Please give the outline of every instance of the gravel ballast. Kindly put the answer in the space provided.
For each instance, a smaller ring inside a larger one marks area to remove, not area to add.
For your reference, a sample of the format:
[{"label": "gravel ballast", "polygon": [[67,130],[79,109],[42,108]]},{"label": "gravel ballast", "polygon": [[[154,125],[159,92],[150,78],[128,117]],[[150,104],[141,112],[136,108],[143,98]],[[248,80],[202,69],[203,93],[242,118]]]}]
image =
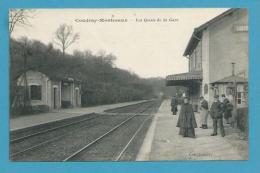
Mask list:
[{"label": "gravel ballast", "polygon": [[[154,100],[147,102],[119,108],[114,110],[108,114],[90,114],[83,116],[72,118],[46,124],[46,126],[42,125],[11,132],[11,139],[18,138],[33,133],[55,127],[61,126],[66,124],[83,120],[89,117],[89,120],[57,129],[47,133],[40,134],[18,142],[10,143],[10,161],[62,161],[69,156],[93,141],[119,124],[133,115],[138,115],[124,124],[110,134],[106,136],[89,148],[73,158],[73,161],[113,161],[127,144],[135,132],[136,135],[124,152],[119,160],[128,161],[135,160],[137,154],[141,146],[147,130],[149,128],[153,114],[156,113],[162,101]],[[34,146],[38,146],[24,152],[20,152]],[[141,124],[143,126],[137,134],[136,131],[140,126]],[[18,153],[17,156],[13,154]]]}]

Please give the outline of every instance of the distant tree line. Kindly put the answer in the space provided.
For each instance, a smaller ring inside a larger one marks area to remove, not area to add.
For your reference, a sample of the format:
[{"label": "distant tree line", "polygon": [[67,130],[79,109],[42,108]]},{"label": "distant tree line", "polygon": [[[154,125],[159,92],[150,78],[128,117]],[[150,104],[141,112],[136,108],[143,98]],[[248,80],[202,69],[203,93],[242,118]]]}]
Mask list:
[{"label": "distant tree line", "polygon": [[[95,55],[89,51],[80,51],[76,50],[73,54],[66,54],[62,51],[54,48],[52,44],[47,45],[37,40],[29,40],[25,38],[17,40],[10,38],[10,54],[12,61],[10,72],[10,101],[12,101],[16,93],[16,80],[17,76],[27,69],[31,69],[38,70],[48,75],[51,73],[61,77],[71,77],[82,82],[82,105],[85,106],[122,102],[154,98],[158,96],[161,88],[164,86],[164,79],[160,78],[144,79],[135,74],[123,69],[118,68],[114,65],[116,58],[113,54],[107,54],[103,52]],[[24,45],[26,39],[26,48]],[[26,62],[24,61],[26,56]]]}]

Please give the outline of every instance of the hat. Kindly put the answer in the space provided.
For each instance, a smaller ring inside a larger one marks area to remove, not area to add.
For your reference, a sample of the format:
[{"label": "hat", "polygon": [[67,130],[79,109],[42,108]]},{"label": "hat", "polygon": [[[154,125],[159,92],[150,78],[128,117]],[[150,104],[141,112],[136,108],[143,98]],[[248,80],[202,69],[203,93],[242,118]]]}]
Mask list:
[{"label": "hat", "polygon": [[215,95],[214,98],[219,98],[219,95]]},{"label": "hat", "polygon": [[223,97],[225,97],[225,94],[220,95]]}]

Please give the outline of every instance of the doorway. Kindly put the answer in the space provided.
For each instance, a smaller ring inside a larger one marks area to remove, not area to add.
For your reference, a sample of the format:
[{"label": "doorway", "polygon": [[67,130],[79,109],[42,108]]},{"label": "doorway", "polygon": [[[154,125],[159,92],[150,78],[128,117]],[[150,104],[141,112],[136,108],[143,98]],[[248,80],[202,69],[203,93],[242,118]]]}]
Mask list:
[{"label": "doorway", "polygon": [[79,105],[79,89],[77,87],[75,90],[75,102],[76,100],[75,104],[76,102],[76,107],[80,106]]},{"label": "doorway", "polygon": [[56,109],[57,109],[57,89],[55,86],[53,89],[53,108]]}]

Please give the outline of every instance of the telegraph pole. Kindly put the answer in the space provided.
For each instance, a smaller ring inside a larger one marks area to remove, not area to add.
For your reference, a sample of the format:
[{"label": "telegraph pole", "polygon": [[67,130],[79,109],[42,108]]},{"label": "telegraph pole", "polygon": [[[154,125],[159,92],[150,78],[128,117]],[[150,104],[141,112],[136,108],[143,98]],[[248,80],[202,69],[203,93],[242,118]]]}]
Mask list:
[{"label": "telegraph pole", "polygon": [[235,63],[233,62],[231,63],[232,67],[232,74],[233,78],[234,92],[234,107],[236,110],[237,106],[237,83],[235,73]]},{"label": "telegraph pole", "polygon": [[30,108],[31,104],[29,96],[28,84],[27,77],[27,61],[29,52],[28,48],[28,44],[27,40],[24,40],[24,42],[22,44],[24,50],[23,51],[23,61],[24,59],[23,66],[23,72],[24,92],[23,103],[24,101],[23,105],[23,109],[27,114]]}]

